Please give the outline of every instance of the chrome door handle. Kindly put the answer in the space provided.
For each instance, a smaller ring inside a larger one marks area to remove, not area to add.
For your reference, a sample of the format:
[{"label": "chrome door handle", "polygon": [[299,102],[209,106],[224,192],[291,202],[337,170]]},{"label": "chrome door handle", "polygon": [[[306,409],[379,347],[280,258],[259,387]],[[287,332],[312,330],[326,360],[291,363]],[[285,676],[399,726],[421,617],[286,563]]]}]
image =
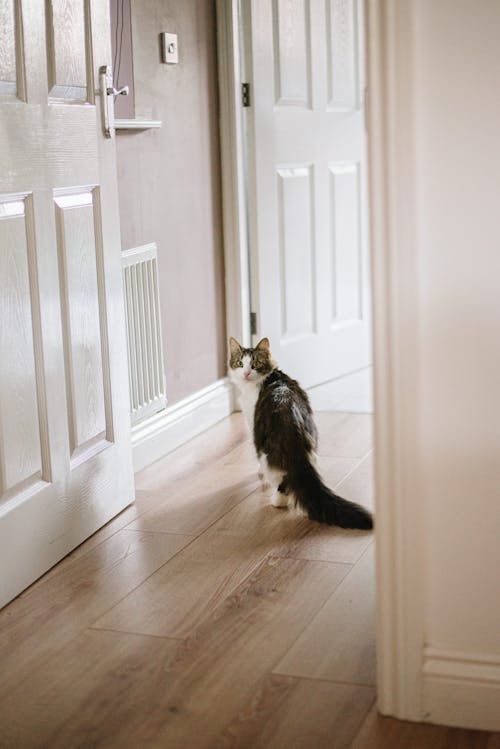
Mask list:
[{"label": "chrome door handle", "polygon": [[112,70],[111,66],[105,66],[99,67],[99,91],[97,92],[101,98],[101,110],[103,130],[106,137],[111,138],[115,137],[114,97],[117,95],[129,95],[129,87],[125,86],[119,89],[114,88]]},{"label": "chrome door handle", "polygon": [[112,96],[108,94],[108,89],[113,89],[113,82],[111,66],[101,66],[99,69],[99,93],[101,97],[101,109],[103,130],[106,137],[111,138],[115,137],[114,116],[114,100]]},{"label": "chrome door handle", "polygon": [[129,93],[129,86],[127,85],[118,89],[111,87],[107,89],[107,94],[116,96],[119,95],[128,95]]}]

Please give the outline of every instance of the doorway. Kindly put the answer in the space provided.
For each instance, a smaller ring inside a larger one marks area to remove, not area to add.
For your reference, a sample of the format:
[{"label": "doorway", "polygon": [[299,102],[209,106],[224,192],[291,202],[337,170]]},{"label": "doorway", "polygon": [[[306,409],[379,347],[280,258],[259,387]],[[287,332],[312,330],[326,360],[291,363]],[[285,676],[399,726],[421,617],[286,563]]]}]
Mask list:
[{"label": "doorway", "polygon": [[279,365],[309,389],[315,408],[372,412],[370,295],[369,286],[366,133],[364,123],[365,68],[363,3],[234,3],[219,3],[220,63],[226,263],[229,280],[227,287],[228,327],[246,343],[268,336]]}]

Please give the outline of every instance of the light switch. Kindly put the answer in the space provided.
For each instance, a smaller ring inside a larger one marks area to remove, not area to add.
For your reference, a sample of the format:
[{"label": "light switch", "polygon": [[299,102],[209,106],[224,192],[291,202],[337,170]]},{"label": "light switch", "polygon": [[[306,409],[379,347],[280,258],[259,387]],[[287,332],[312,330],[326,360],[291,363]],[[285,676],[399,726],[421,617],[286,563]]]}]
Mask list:
[{"label": "light switch", "polygon": [[178,36],[179,35],[167,32],[161,32],[162,48],[162,59],[164,63],[174,64],[178,64]]}]

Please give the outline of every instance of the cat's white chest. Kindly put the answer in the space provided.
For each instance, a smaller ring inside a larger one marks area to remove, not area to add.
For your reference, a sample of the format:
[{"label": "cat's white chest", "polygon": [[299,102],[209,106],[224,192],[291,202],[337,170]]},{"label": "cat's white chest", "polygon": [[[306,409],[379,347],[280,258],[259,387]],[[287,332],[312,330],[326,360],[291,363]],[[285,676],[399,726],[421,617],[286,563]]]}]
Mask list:
[{"label": "cat's white chest", "polygon": [[260,384],[248,382],[238,383],[239,393],[239,401],[250,431],[253,436],[254,416],[255,407],[259,394],[260,388]]}]

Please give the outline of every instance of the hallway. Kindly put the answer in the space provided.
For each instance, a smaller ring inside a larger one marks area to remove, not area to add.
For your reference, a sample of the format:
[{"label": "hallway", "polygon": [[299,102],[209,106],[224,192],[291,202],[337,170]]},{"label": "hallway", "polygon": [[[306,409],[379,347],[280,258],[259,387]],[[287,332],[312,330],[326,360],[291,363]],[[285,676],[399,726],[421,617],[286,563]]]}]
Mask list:
[{"label": "hallway", "polygon": [[[235,414],[136,476],[138,501],[82,545],[0,613],[0,744],[3,749],[55,748],[230,747],[273,749],[371,748],[407,749],[499,749],[498,735],[404,723],[376,717],[373,570],[373,534],[317,526],[291,510],[275,510],[257,480],[255,459],[241,414]],[[326,481],[346,497],[372,506],[371,451],[371,415],[319,412],[320,466]]]}]

